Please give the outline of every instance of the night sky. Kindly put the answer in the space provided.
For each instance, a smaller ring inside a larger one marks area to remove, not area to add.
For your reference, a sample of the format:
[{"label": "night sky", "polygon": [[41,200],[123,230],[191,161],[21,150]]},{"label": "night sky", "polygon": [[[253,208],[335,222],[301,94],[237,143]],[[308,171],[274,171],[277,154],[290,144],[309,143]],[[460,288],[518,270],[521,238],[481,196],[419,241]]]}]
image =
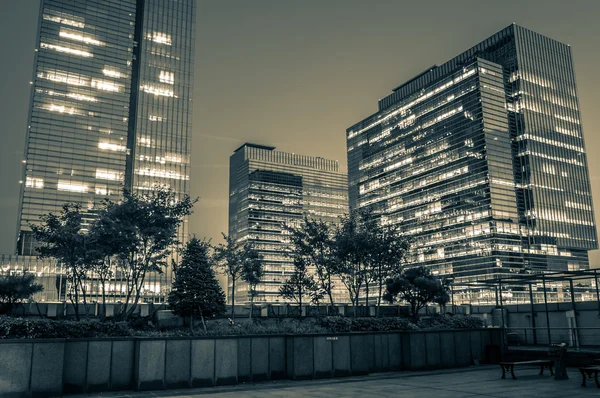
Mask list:
[{"label": "night sky", "polygon": [[[228,189],[228,160],[233,150],[246,141],[275,146],[284,151],[339,160],[346,170],[345,129],[377,110],[377,100],[389,94],[393,88],[434,64],[441,64],[513,22],[572,46],[596,212],[600,215],[600,113],[597,108],[600,103],[600,23],[600,0],[435,1],[379,0],[218,0],[208,1],[198,0],[197,19],[191,194],[200,198],[190,222],[190,232],[218,240],[221,231],[227,231]],[[0,253],[12,253],[14,248],[21,167],[25,137],[39,4],[38,0],[0,0],[0,168]],[[593,265],[600,266],[600,254],[594,251],[590,260]]]}]

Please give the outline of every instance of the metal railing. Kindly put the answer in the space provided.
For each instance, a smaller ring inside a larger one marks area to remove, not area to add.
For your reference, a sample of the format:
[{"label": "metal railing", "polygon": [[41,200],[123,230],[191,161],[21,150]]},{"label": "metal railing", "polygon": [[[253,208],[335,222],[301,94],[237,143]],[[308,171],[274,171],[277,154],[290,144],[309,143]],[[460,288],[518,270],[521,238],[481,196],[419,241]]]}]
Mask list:
[{"label": "metal railing", "polygon": [[600,351],[600,327],[538,327],[534,328],[530,327],[505,327],[505,340],[508,346],[520,346],[545,345],[565,343],[569,348],[596,348]]}]

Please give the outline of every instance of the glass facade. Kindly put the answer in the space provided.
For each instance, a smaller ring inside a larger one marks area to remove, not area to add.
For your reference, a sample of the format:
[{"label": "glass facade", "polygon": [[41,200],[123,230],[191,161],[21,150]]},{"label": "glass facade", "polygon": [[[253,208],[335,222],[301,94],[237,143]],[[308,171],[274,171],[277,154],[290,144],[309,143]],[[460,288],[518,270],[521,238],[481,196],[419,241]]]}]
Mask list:
[{"label": "glass facade", "polygon": [[459,282],[530,269],[535,270],[575,270],[588,268],[588,251],[598,248],[586,156],[570,47],[513,24],[443,65],[433,67],[393,90],[391,94],[379,101],[379,112],[347,129],[350,209],[370,207],[378,214],[382,222],[401,225],[404,233],[414,239],[410,260],[412,264],[429,266],[435,274],[454,276]]},{"label": "glass facade", "polygon": [[[336,223],[339,217],[347,212],[348,207],[347,192],[347,176],[339,171],[339,165],[337,161],[299,155],[277,151],[272,147],[250,144],[245,144],[234,152],[230,160],[229,235],[240,242],[250,241],[254,243],[264,259],[265,276],[257,288],[258,294],[255,298],[256,302],[284,302],[278,295],[280,286],[293,273],[293,263],[286,253],[290,246],[284,225],[298,225],[305,215],[331,223]],[[240,282],[236,282],[236,301],[249,302],[248,286]],[[346,301],[346,296],[340,283],[333,296],[336,301]],[[231,296],[231,284],[227,295]]]},{"label": "glass facade", "polygon": [[[123,187],[142,194],[156,184],[168,186],[181,195],[188,193],[189,188],[195,18],[195,0],[42,0],[41,4],[30,110],[26,142],[21,194],[17,252],[23,255],[36,255],[34,243],[28,225],[39,222],[40,215],[58,211],[65,202],[79,202],[87,210],[85,218],[89,223],[94,217],[93,207],[105,198],[118,199]],[[152,276],[148,283],[148,294],[165,295],[170,274]],[[180,232],[182,240],[187,236],[187,219]]]}]

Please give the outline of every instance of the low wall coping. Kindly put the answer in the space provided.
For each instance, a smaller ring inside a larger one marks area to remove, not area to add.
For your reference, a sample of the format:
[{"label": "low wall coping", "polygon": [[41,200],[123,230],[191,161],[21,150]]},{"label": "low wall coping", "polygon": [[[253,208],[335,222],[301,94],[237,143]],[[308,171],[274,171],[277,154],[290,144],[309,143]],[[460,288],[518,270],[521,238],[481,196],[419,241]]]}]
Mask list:
[{"label": "low wall coping", "polygon": [[501,330],[501,328],[473,328],[468,329],[410,330],[384,331],[371,331],[331,333],[297,334],[259,334],[237,335],[211,336],[166,336],[162,337],[158,336],[141,336],[101,337],[95,338],[91,337],[81,338],[49,338],[39,339],[33,338],[11,339],[0,339],[0,344],[29,343],[73,342],[110,341],[149,341],[168,340],[172,341],[183,340],[204,340],[227,339],[252,338],[291,337],[319,337],[342,336],[350,336],[380,334],[395,334],[399,333],[408,334],[433,333],[448,333],[496,330]]}]

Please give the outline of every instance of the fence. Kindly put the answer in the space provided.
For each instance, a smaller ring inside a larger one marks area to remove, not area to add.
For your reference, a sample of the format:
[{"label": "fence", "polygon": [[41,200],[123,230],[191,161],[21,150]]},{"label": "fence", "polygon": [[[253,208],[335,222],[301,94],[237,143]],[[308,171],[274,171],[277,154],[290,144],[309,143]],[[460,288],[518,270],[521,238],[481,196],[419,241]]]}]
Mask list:
[{"label": "fence", "polygon": [[367,374],[371,372],[445,368],[468,366],[476,359],[485,363],[486,346],[493,345],[502,346],[502,329],[408,332],[352,333],[328,335],[290,335],[181,338],[135,338],[55,340],[0,340],[0,396],[22,397],[54,396],[65,394],[135,389],[140,390],[163,389],[233,384],[246,381],[272,380],[285,378],[294,380]]}]

